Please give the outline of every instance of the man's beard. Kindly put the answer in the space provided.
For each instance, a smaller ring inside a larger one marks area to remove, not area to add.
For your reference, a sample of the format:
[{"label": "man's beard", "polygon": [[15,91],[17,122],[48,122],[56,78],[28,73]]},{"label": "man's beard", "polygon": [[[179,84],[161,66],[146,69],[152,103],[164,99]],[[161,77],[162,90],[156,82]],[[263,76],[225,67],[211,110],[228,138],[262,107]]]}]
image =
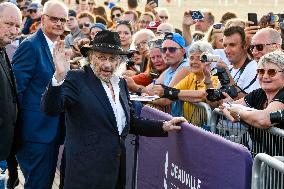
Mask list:
[{"label": "man's beard", "polygon": [[101,80],[107,83],[109,83],[111,78],[115,75],[116,69],[117,71],[118,65],[115,69],[109,68],[104,68],[104,70],[112,72],[109,76],[102,76],[104,75],[100,74],[101,70],[94,64],[90,64],[91,67],[96,77],[97,77]]}]

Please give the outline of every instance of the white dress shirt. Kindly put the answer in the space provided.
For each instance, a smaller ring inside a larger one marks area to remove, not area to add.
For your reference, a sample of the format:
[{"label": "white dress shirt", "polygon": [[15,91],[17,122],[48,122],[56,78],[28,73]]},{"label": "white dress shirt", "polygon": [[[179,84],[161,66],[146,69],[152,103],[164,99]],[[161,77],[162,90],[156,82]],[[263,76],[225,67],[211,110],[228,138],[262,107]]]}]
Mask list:
[{"label": "white dress shirt", "polygon": [[53,58],[53,52],[54,46],[55,48],[54,42],[53,42],[43,33],[47,43],[52,56]]},{"label": "white dress shirt", "polygon": [[118,131],[120,136],[126,124],[126,118],[124,110],[121,103],[119,99],[120,88],[119,87],[119,80],[120,80],[118,76],[113,76],[110,80],[114,92],[115,100],[114,100],[112,96],[111,89],[107,86],[106,82],[105,82],[101,80],[103,86],[106,92],[111,105],[114,112],[117,124]]},{"label": "white dress shirt", "polygon": [[[111,105],[116,119],[117,127],[120,136],[126,124],[126,118],[124,110],[121,103],[119,99],[120,88],[119,87],[119,80],[120,80],[118,76],[113,76],[110,81],[114,92],[115,100],[113,100],[112,95],[111,89],[107,86],[106,82],[105,82],[101,80],[103,87],[107,94],[107,96]],[[53,75],[52,82],[52,86],[59,86],[63,84],[64,80],[60,82],[57,81]]]}]

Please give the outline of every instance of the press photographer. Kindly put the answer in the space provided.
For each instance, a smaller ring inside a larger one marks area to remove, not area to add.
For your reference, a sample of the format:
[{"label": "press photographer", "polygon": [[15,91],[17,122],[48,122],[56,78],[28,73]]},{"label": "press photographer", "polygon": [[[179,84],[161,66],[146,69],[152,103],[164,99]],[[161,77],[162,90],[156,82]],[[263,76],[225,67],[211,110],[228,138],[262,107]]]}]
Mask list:
[{"label": "press photographer", "polygon": [[[245,34],[244,29],[238,26],[233,26],[224,30],[224,36],[223,41],[224,47],[224,51],[227,57],[231,64],[232,65],[228,67],[224,62],[220,60],[216,65],[219,70],[218,73],[219,79],[221,84],[221,93],[217,93],[219,98],[215,100],[224,98],[224,94],[222,92],[229,92],[231,97],[231,94],[234,99],[239,99],[248,93],[260,87],[258,82],[257,77],[256,71],[257,65],[256,61],[250,60],[247,54],[248,45],[246,43]],[[235,88],[237,91],[237,96],[235,93]],[[209,89],[209,93],[212,94],[212,93]],[[234,90],[231,86],[234,86]]]}]

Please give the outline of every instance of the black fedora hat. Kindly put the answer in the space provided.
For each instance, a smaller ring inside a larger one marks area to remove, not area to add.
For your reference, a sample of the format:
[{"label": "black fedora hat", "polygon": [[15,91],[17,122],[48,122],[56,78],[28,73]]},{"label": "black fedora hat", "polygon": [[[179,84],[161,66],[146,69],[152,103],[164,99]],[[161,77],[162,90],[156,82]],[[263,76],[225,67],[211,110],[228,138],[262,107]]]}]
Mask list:
[{"label": "black fedora hat", "polygon": [[108,30],[104,30],[97,33],[93,41],[91,41],[89,45],[85,45],[80,48],[80,51],[83,56],[86,57],[88,56],[88,51],[92,50],[94,51],[107,53],[119,55],[126,55],[130,52],[123,51],[122,47],[121,49],[121,44],[119,36],[117,32],[113,32]]}]

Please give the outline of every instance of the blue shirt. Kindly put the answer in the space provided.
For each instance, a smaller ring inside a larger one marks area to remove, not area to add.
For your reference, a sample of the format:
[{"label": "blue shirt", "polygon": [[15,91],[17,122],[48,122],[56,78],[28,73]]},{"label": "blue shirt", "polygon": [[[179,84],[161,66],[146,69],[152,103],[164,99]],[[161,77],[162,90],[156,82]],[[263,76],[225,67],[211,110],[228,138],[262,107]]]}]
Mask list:
[{"label": "blue shirt", "polygon": [[[177,71],[184,67],[189,66],[188,59],[183,59],[183,60],[178,67],[174,70],[170,67],[165,71],[164,80],[163,84],[167,86],[169,85],[172,79]],[[180,116],[182,116],[183,110],[183,106],[181,101],[175,101],[177,102],[173,102],[171,108],[171,115],[175,117]]]},{"label": "blue shirt", "polygon": [[183,59],[183,60],[180,64],[176,69],[177,70],[174,70],[170,67],[165,71],[164,80],[163,84],[167,86],[169,85],[173,77],[177,71],[184,67],[189,66],[188,61],[188,59]]}]

